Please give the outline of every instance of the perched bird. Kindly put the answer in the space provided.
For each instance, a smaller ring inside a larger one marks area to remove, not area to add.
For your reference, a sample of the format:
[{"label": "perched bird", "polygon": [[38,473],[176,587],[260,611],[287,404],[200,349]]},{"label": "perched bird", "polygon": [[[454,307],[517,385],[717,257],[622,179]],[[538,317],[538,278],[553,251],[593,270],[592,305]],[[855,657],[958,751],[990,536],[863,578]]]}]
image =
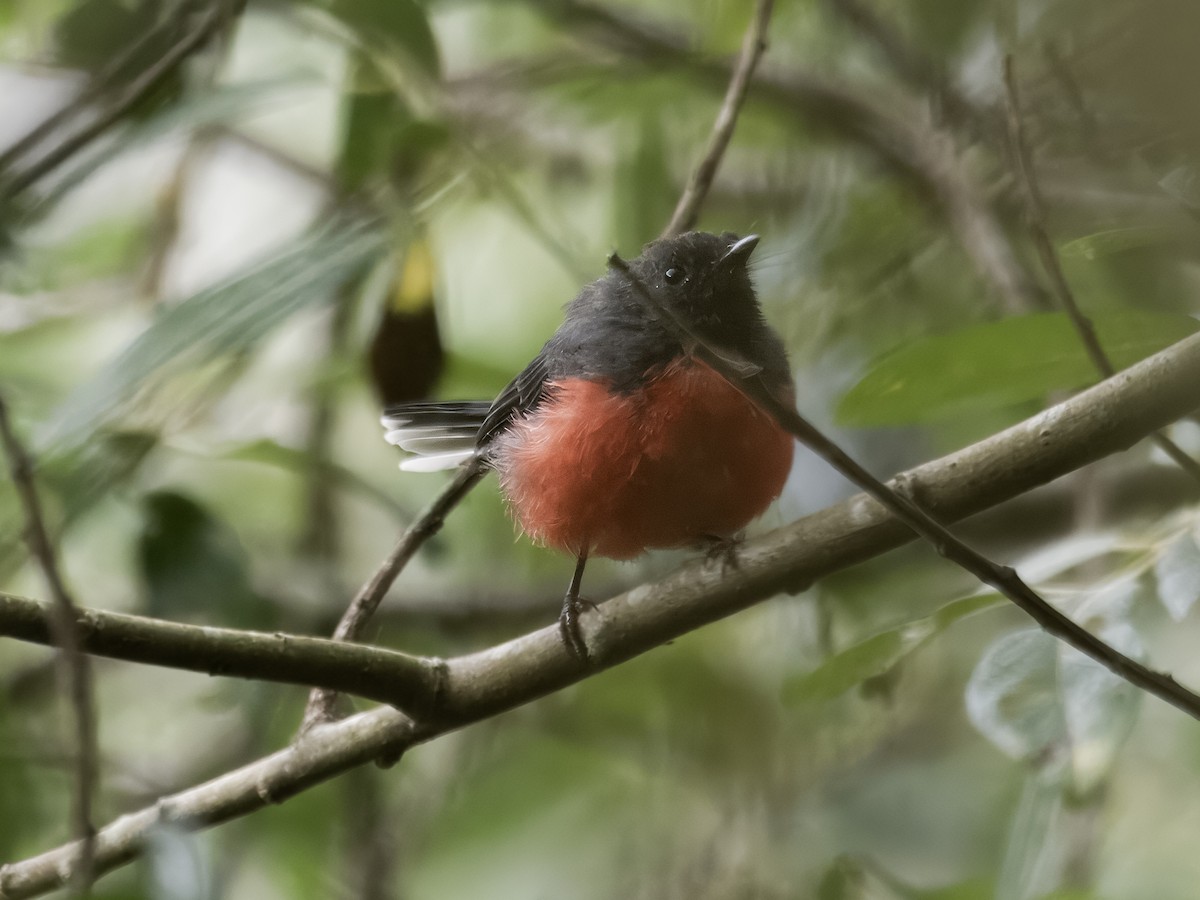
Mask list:
[{"label": "perched bird", "polygon": [[794,440],[768,415],[714,370],[691,355],[679,332],[638,294],[643,290],[706,345],[753,365],[766,388],[790,406],[795,396],[783,342],[763,318],[748,272],[748,261],[759,237],[693,232],[649,243],[625,272],[614,269],[584,288],[567,307],[564,322],[527,367],[492,401],[414,403],[389,408],[382,420],[388,441],[415,455],[401,463],[402,470],[425,471],[453,468],[473,458],[497,472],[501,489],[518,526],[535,541],[573,555],[578,560],[559,618],[565,648],[581,660],[588,657],[578,625],[581,578],[589,556],[629,559],[649,549],[708,545],[729,540],[780,495],[791,466]]}]

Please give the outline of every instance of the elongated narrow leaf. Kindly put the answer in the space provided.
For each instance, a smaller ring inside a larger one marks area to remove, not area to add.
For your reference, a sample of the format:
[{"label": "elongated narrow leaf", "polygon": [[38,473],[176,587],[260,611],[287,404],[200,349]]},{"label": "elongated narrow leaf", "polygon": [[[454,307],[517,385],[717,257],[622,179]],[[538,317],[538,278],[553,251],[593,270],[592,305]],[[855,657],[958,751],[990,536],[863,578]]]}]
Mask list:
[{"label": "elongated narrow leaf", "polygon": [[1075,257],[1093,260],[1132,250],[1180,243],[1183,239],[1177,230],[1163,227],[1148,227],[1143,226],[1107,230],[1078,238],[1067,243],[1060,249],[1064,257]]},{"label": "elongated narrow leaf", "polygon": [[[920,340],[883,357],[843,398],[836,412],[841,423],[851,426],[885,426],[935,422],[980,409],[990,410],[1040,398],[1055,390],[1074,389],[1100,380],[1074,328],[1064,313],[1043,313],[991,322]],[[1200,324],[1189,316],[1125,311],[1097,314],[1092,320],[1103,348],[1118,369],[1128,366],[1195,332]]]},{"label": "elongated narrow leaf", "polygon": [[1044,895],[1052,869],[1051,861],[1061,856],[1064,829],[1060,826],[1064,793],[1056,780],[1045,772],[1034,772],[1028,777],[1018,805],[1010,822],[994,896],[994,900],[1030,900]]},{"label": "elongated narrow leaf", "polygon": [[[230,459],[264,464],[294,472],[305,472],[312,464],[310,455],[301,450],[285,446],[274,441],[264,439],[229,448],[219,453],[220,458]],[[325,462],[324,474],[342,489],[354,492],[374,502],[395,517],[398,522],[407,522],[413,518],[413,512],[400,505],[386,492],[372,484],[352,470],[333,462]]]},{"label": "elongated narrow leaf", "polygon": [[331,299],[339,285],[366,266],[383,248],[384,238],[378,229],[359,223],[330,226],[308,235],[274,257],[245,272],[193,296],[166,311],[105,368],[71,394],[52,417],[50,428],[42,443],[59,447],[72,445],[86,438],[99,424],[119,413],[135,394],[161,383],[166,377],[203,364],[231,352],[247,349],[301,308]]},{"label": "elongated narrow leaf", "polygon": [[385,53],[399,53],[416,63],[427,76],[437,78],[440,71],[440,54],[437,42],[424,7],[413,0],[308,0],[312,5],[325,10],[342,22],[365,45]]},{"label": "elongated narrow leaf", "polygon": [[34,218],[48,214],[55,205],[99,168],[126,153],[136,150],[164,137],[218,124],[232,126],[254,113],[278,104],[286,91],[300,89],[311,83],[307,76],[294,75],[284,78],[275,78],[217,87],[211,90],[185,96],[175,103],[118,131],[112,140],[101,142],[78,157],[48,191],[38,197],[30,209],[25,210],[24,224],[28,225]]},{"label": "elongated narrow leaf", "polygon": [[930,615],[874,635],[833,655],[815,670],[789,680],[784,687],[783,696],[787,703],[804,703],[832,699],[866,680],[886,673],[905,657],[958,620],[977,611],[1001,604],[1003,599],[994,594],[972,596],[955,600]]},{"label": "elongated narrow leaf", "polygon": [[1176,622],[1182,621],[1200,596],[1200,549],[1190,529],[1177,536],[1165,549],[1155,564],[1159,600]]}]

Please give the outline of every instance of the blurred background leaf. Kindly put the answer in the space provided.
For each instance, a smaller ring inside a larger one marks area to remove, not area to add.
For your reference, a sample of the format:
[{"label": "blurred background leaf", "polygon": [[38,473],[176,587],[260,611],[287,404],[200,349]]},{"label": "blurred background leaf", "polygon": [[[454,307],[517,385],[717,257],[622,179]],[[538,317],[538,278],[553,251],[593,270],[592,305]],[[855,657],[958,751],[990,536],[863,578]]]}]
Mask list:
[{"label": "blurred background leaf", "polygon": [[[858,426],[896,425],[935,421],[969,413],[974,406],[987,411],[1041,398],[1055,391],[1078,388],[1101,379],[1065,313],[1048,313],[1002,320],[919,340],[883,358],[843,397],[837,412],[842,423]],[[1194,318],[1138,312],[1091,315],[1099,341],[1116,368],[1124,368],[1193,333],[1198,327]]]}]

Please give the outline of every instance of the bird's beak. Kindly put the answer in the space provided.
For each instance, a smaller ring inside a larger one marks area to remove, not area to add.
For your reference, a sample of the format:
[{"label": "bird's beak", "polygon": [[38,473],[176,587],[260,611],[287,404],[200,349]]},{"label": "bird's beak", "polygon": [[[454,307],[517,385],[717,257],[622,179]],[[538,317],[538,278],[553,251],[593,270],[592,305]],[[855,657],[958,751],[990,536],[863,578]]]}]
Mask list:
[{"label": "bird's beak", "polygon": [[745,265],[759,241],[759,236],[754,234],[741,238],[731,245],[721,259],[721,264],[735,262]]}]

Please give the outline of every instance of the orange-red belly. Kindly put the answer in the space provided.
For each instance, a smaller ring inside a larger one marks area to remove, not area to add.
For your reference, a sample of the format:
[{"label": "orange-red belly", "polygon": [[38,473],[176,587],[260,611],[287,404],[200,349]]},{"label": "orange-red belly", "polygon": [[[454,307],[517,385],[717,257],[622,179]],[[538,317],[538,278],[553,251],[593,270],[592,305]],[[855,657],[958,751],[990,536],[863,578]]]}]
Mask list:
[{"label": "orange-red belly", "polygon": [[531,415],[518,421],[497,441],[495,458],[503,492],[518,523],[534,540],[573,554],[585,553],[627,560],[650,548],[676,547],[696,543],[710,536],[731,537],[779,496],[792,464],[793,438],[718,374],[701,363],[685,362],[672,365],[638,392],[614,394],[604,382],[574,379],[553,384],[549,398]]}]

